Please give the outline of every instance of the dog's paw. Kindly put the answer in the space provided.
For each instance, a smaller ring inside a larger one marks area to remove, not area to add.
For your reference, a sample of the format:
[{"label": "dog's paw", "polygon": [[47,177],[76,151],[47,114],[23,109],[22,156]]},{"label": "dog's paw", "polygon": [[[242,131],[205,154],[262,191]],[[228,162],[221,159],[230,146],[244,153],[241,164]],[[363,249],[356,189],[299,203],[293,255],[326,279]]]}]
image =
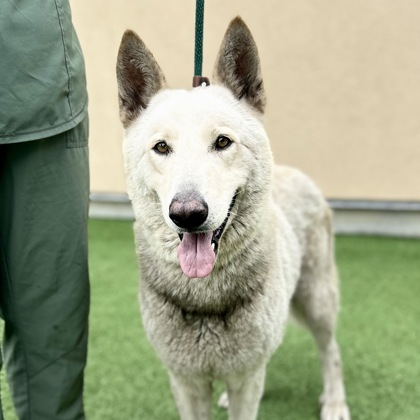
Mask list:
[{"label": "dog's paw", "polygon": [[345,401],[333,401],[329,402],[323,402],[321,409],[321,417],[320,415],[321,420],[351,420],[350,413],[349,409]]},{"label": "dog's paw", "polygon": [[219,398],[218,402],[218,406],[224,409],[228,409],[229,404],[228,395],[226,391],[224,391]]}]

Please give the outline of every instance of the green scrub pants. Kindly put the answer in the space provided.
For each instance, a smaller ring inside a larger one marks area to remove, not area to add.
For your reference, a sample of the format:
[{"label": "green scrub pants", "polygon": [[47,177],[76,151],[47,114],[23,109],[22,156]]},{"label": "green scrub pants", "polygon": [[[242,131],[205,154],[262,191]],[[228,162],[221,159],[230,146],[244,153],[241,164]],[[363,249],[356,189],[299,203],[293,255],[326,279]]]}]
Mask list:
[{"label": "green scrub pants", "polygon": [[[15,408],[20,420],[67,420],[84,419],[83,398],[83,375],[87,354],[88,319],[90,296],[87,255],[87,231],[89,188],[88,149],[88,117],[84,121],[70,131],[45,139],[12,144],[0,145],[0,315],[4,321],[3,358]],[[0,406],[0,419],[4,418]],[[3,362],[0,354],[0,369]]]}]

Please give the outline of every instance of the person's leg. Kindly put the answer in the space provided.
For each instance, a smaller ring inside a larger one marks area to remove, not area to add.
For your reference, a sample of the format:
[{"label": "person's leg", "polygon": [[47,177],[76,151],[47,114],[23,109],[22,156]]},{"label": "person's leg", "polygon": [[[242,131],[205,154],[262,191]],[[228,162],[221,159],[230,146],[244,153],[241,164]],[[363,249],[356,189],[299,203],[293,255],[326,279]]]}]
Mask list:
[{"label": "person's leg", "polygon": [[87,228],[89,189],[88,151],[87,144],[88,131],[87,119],[74,129],[62,134],[46,139],[2,146],[2,166],[0,184],[0,242],[2,257],[0,284],[0,303],[5,323],[3,346],[6,371],[17,413],[20,419],[41,420],[84,419],[83,398],[83,373],[86,362],[89,305],[90,301],[87,254]]}]

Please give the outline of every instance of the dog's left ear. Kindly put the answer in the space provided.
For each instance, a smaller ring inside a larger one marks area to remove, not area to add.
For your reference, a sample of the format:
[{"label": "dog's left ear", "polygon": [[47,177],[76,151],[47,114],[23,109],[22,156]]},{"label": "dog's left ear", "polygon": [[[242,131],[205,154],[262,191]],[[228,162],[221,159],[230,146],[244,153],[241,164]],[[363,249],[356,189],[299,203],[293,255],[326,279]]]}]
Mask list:
[{"label": "dog's left ear", "polygon": [[131,30],[127,30],[124,34],[119,49],[116,68],[117,76],[119,98],[120,118],[126,129],[134,120],[147,106],[150,100],[158,91],[166,86],[166,81],[162,71],[152,54],[137,34]]},{"label": "dog's left ear", "polygon": [[240,100],[244,99],[255,109],[263,114],[266,102],[266,97],[261,72],[259,57],[257,47],[250,31],[244,22],[240,17],[236,17],[230,24],[226,32],[219,51],[214,70],[213,77],[215,81],[221,83],[232,91],[235,97]]}]

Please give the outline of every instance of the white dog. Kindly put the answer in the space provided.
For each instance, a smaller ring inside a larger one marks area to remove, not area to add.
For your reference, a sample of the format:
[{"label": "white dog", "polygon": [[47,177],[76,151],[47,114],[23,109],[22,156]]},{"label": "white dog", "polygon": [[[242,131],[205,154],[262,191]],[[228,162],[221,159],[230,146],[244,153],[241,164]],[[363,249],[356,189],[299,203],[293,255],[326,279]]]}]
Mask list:
[{"label": "white dog", "polygon": [[128,187],[135,214],[136,249],[142,271],[140,300],[144,326],[157,353],[169,371],[172,389],[181,418],[185,420],[210,419],[212,382],[219,379],[225,383],[229,402],[229,418],[233,420],[255,419],[263,392],[266,364],[282,340],[290,308],[307,325],[314,336],[321,355],[324,385],[321,401],[321,419],[326,420],[350,420],[350,414],[346,404],[339,350],[335,337],[339,295],[333,248],[330,211],[316,186],[303,174],[293,169],[274,165],[268,139],[262,124],[265,95],[256,45],[249,30],[240,18],[235,18],[229,26],[219,52],[214,73],[215,84],[195,88],[189,91],[168,89],[163,74],[149,50],[133,31],[124,33],[118,56],[117,71],[121,120],[126,130],[124,149]]}]

